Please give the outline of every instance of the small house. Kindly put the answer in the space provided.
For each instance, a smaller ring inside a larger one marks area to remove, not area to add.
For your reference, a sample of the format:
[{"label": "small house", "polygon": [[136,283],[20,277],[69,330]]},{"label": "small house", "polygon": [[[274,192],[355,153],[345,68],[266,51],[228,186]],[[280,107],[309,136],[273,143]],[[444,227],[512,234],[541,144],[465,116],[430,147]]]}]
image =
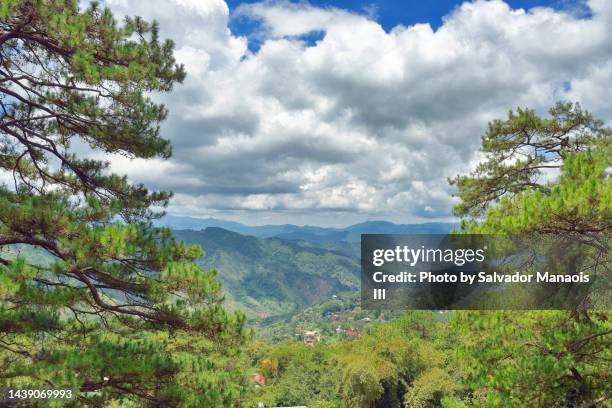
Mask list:
[{"label": "small house", "polygon": [[317,331],[306,331],[304,334],[304,343],[312,346],[320,341],[320,333]]}]

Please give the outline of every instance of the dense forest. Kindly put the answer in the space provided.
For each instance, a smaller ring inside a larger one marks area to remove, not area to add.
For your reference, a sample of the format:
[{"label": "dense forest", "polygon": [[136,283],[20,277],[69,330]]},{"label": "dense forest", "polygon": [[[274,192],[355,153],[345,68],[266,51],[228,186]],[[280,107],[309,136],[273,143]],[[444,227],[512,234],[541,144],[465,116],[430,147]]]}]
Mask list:
[{"label": "dense forest", "polygon": [[[168,115],[165,107],[151,99],[151,94],[168,92],[185,77],[185,69],[175,61],[173,41],[159,39],[157,24],[130,17],[118,24],[110,10],[92,2],[84,9],[70,0],[13,0],[0,2],[0,170],[12,180],[0,185],[0,389],[69,389],[75,393],[73,399],[23,400],[18,406],[155,407],[236,407],[304,405],[311,407],[577,407],[610,406],[612,377],[609,235],[612,230],[612,130],[576,103],[560,102],[544,117],[525,107],[509,112],[508,117],[492,121],[482,137],[482,160],[473,173],[449,179],[459,198],[454,213],[464,220],[456,233],[549,234],[580,239],[576,252],[557,254],[570,275],[588,269],[594,278],[592,292],[572,311],[406,311],[402,313],[377,313],[361,310],[353,290],[357,285],[350,260],[342,252],[254,239],[240,249],[259,264],[244,266],[241,278],[227,285],[255,284],[267,267],[287,278],[294,269],[300,274],[295,287],[279,287],[286,297],[269,303],[255,302],[260,311],[302,310],[290,316],[260,316],[253,332],[243,311],[227,311],[221,284],[199,245],[187,245],[167,228],[154,227],[173,194],[150,190],[110,171],[107,154],[143,159],[168,159],[173,149],[160,133],[160,125]],[[316,278],[334,288],[318,297],[298,288]],[[228,234],[214,229],[209,251],[230,263],[227,252],[214,246]],[[291,268],[283,271],[267,253],[281,251]],[[547,170],[556,170],[556,177],[540,177]],[[290,305],[281,303],[288,295],[297,299]]]}]

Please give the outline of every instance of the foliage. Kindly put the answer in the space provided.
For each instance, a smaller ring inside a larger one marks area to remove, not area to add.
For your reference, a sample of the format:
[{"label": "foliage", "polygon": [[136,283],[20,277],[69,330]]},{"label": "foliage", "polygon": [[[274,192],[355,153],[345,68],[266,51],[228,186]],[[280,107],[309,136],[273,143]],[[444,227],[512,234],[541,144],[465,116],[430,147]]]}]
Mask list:
[{"label": "foliage", "polygon": [[[609,172],[612,161],[612,131],[577,104],[560,103],[550,110],[551,118],[539,118],[533,111],[519,109],[517,113],[510,112],[508,119],[493,121],[483,139],[482,149],[487,159],[470,175],[457,177],[451,182],[458,186],[461,202],[456,208],[457,214],[472,217],[463,224],[463,232],[503,234],[554,234],[562,239],[566,237],[581,243],[577,253],[556,253],[557,259],[572,275],[589,268],[597,280],[593,293],[569,313],[555,312],[518,312],[456,313],[453,328],[464,335],[458,352],[469,375],[467,379],[471,389],[487,393],[487,400],[481,406],[592,406],[609,398],[610,368],[610,337],[612,330],[605,310],[589,312],[589,305],[609,307],[610,291],[609,237],[612,227],[612,183]],[[557,173],[542,179],[542,169],[556,169]]]},{"label": "foliage", "polygon": [[[146,96],[152,92],[167,92],[184,77],[184,69],[174,62],[172,41],[159,41],[157,26],[136,18],[128,18],[119,26],[109,10],[92,3],[84,11],[72,0],[17,0],[0,2],[0,171],[13,177],[13,183],[0,186],[0,249],[0,335],[0,383],[3,387],[72,388],[79,396],[71,405],[103,406],[110,401],[120,405],[233,405],[243,381],[234,366],[237,346],[245,341],[244,318],[241,314],[229,315],[223,310],[221,290],[213,271],[204,271],[193,262],[203,253],[198,247],[185,245],[172,238],[169,230],[152,228],[151,221],[171,198],[168,192],[150,192],[142,185],[131,185],[126,177],[110,173],[108,162],[92,158],[117,154],[131,158],[167,158],[171,153],[170,143],[159,135],[159,123],[166,118],[166,109]],[[28,254],[46,252],[46,257],[15,255],[14,250],[32,247]]]},{"label": "foliage", "polygon": [[[456,215],[463,217],[477,217],[485,215],[487,210],[504,198],[508,199],[520,193],[538,192],[544,195],[550,195],[551,187],[543,175],[552,175],[565,164],[568,157],[593,149],[600,142],[608,143],[612,130],[604,126],[602,121],[594,118],[588,111],[583,110],[579,104],[559,103],[550,110],[551,118],[541,118],[532,110],[519,108],[516,112],[510,111],[507,120],[498,119],[491,122],[486,133],[482,138],[482,152],[487,160],[482,161],[470,175],[461,175],[449,180],[450,184],[457,186],[460,202],[455,208]],[[492,213],[488,218],[497,218]],[[574,163],[579,166],[578,162],[574,158]]]},{"label": "foliage", "polygon": [[[266,377],[273,384],[263,388],[260,393],[255,393],[254,398],[259,401],[263,401],[268,406],[323,405],[332,401],[340,373],[338,367],[334,365],[330,358],[333,353],[328,349],[308,346],[302,343],[286,343],[267,350],[263,359],[259,360],[259,367]],[[256,406],[256,402],[250,405]]]},{"label": "foliage", "polygon": [[[249,343],[244,361],[239,349],[247,340],[242,313],[226,314],[216,272],[203,270],[210,260],[234,267],[239,277],[225,282],[235,291],[252,289],[254,305],[265,311],[309,305],[327,295],[356,286],[355,260],[345,253],[274,240],[263,241],[246,237],[231,251],[220,250],[217,239],[226,244],[237,237],[219,231],[206,243],[211,257],[201,259],[202,249],[175,240],[167,229],[152,228],[152,222],[169,201],[171,193],[151,191],[109,171],[109,163],[92,157],[123,155],[129,158],[164,159],[171,155],[170,143],[159,135],[159,127],[168,112],[147,95],[167,91],[184,78],[184,69],[174,61],[172,41],[159,41],[156,24],[130,17],[118,25],[110,11],[92,3],[83,11],[71,0],[13,0],[0,2],[0,170],[14,181],[0,186],[0,386],[18,388],[72,388],[79,396],[69,406],[253,406],[257,403],[327,407],[440,407],[593,406],[610,398],[611,325],[605,310],[591,311],[588,301],[570,313],[554,311],[528,312],[407,312],[393,322],[377,325],[352,341],[323,341],[311,347],[296,341],[275,344]],[[510,234],[551,233],[579,238],[590,249],[582,254],[605,268],[598,298],[589,299],[596,305],[609,294],[609,246],[602,234],[609,234],[612,225],[611,130],[577,104],[558,103],[544,119],[528,108],[510,112],[506,120],[493,120],[481,141],[485,160],[471,173],[450,180],[458,189],[457,215],[465,218],[463,232]],[[272,336],[277,341],[287,332],[316,327],[329,337],[333,329],[330,314],[354,323],[368,313],[357,309],[352,298],[342,296],[316,305],[279,326]],[[259,372],[267,377],[267,386],[248,385],[244,374]],[[184,239],[201,244],[201,233],[183,232]],[[277,284],[291,277],[295,278],[291,287]],[[319,286],[302,289],[313,281]]]},{"label": "foliage", "polygon": [[457,313],[452,322],[452,329],[461,339],[462,347],[458,348],[457,355],[468,374],[468,382],[471,387],[487,395],[487,399],[473,405],[480,406],[513,407],[518,406],[583,406],[602,396],[609,390],[611,349],[609,336],[612,326],[604,313],[595,313],[588,322],[577,322],[565,312],[555,311],[469,312]]},{"label": "foliage", "polygon": [[[423,406],[438,406],[442,398],[451,397],[457,400],[461,397],[456,391],[461,387],[448,384],[458,384],[449,354],[451,343],[443,317],[430,312],[408,312],[392,322],[387,323],[370,330],[367,335],[352,341],[328,343],[322,342],[312,347],[296,342],[288,342],[277,345],[254,344],[249,351],[254,367],[270,379],[267,385],[253,392],[251,396],[253,402],[264,401],[268,405],[291,405],[361,407],[369,406],[386,407],[401,407],[409,401],[419,399]],[[429,384],[427,378],[433,374],[438,381],[434,384]],[[439,376],[438,372],[448,373],[447,377]]]},{"label": "foliage", "polygon": [[425,371],[416,378],[407,392],[404,400],[405,405],[409,407],[420,408],[426,408],[435,405],[439,405],[444,394],[448,393],[452,394],[456,390],[461,389],[461,385],[444,370],[439,367],[434,367]]}]

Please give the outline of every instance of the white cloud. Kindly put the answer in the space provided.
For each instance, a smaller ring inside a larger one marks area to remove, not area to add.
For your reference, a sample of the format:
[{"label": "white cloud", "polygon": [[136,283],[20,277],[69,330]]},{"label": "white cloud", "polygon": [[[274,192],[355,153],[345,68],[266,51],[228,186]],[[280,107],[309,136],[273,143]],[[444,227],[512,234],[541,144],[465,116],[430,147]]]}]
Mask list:
[{"label": "white cloud", "polygon": [[[482,132],[490,119],[504,116],[508,109],[520,105],[534,108],[543,113],[558,99],[576,100],[601,117],[609,121],[612,71],[612,8],[606,0],[589,1],[593,17],[587,18],[547,8],[515,11],[501,1],[465,3],[450,13],[435,32],[429,25],[399,26],[388,32],[368,16],[332,8],[316,8],[305,3],[265,2],[239,7],[237,16],[261,21],[261,48],[256,52],[248,51],[246,38],[233,35],[228,27],[231,15],[224,1],[157,0],[153,2],[107,0],[117,14],[136,14],[160,21],[161,35],[175,39],[177,59],[186,65],[189,77],[172,94],[159,97],[172,111],[162,130],[173,141],[175,154],[169,163],[115,161],[115,168],[152,187],[176,190],[177,195],[169,210],[184,214],[222,216],[252,223],[260,221],[335,224],[377,218],[408,222],[449,217],[452,200],[446,178],[473,167]],[[325,35],[314,44],[302,40],[302,35],[321,30]]]}]

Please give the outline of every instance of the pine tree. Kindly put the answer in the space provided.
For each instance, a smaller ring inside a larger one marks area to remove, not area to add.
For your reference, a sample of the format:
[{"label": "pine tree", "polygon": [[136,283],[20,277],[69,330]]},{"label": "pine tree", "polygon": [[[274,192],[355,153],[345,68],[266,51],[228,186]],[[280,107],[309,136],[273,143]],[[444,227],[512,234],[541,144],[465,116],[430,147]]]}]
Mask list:
[{"label": "pine tree", "polygon": [[[610,234],[612,230],[612,180],[609,173],[612,163],[612,131],[577,104],[559,103],[550,110],[550,118],[539,117],[534,111],[521,109],[510,113],[507,119],[493,121],[482,139],[482,150],[486,158],[471,175],[455,177],[451,182],[458,187],[460,202],[455,209],[457,215],[467,217],[463,225],[463,232],[489,234],[553,234],[559,239],[572,239],[579,244],[577,253],[558,253],[554,260],[566,267],[569,273],[575,273],[579,267],[588,270],[594,280],[591,296],[569,313],[557,311],[514,311],[459,313],[454,316],[453,331],[463,338],[460,356],[475,394],[487,395],[486,401],[474,405],[507,407],[516,406],[595,406],[612,397],[609,390],[612,328],[608,315],[610,304]],[[543,169],[553,169],[558,173],[543,177]]]},{"label": "pine tree", "polygon": [[67,404],[93,406],[114,403],[124,406],[235,406],[241,379],[234,368],[237,348],[246,338],[243,314],[227,314],[222,307],[223,296],[214,271],[202,271],[193,261],[203,254],[200,248],[174,241],[169,230],[152,228],[152,219],[161,215],[172,194],[150,190],[110,171],[108,161],[92,158],[116,154],[132,158],[168,158],[171,154],[170,142],[161,137],[159,127],[167,114],[165,107],[149,99],[152,92],[167,92],[186,75],[173,56],[173,42],[159,39],[157,25],[135,17],[118,24],[109,10],[94,3],[82,11],[75,0],[9,0],[0,2],[0,174],[4,183],[0,185],[0,387],[23,388],[71,388],[77,396]]}]

